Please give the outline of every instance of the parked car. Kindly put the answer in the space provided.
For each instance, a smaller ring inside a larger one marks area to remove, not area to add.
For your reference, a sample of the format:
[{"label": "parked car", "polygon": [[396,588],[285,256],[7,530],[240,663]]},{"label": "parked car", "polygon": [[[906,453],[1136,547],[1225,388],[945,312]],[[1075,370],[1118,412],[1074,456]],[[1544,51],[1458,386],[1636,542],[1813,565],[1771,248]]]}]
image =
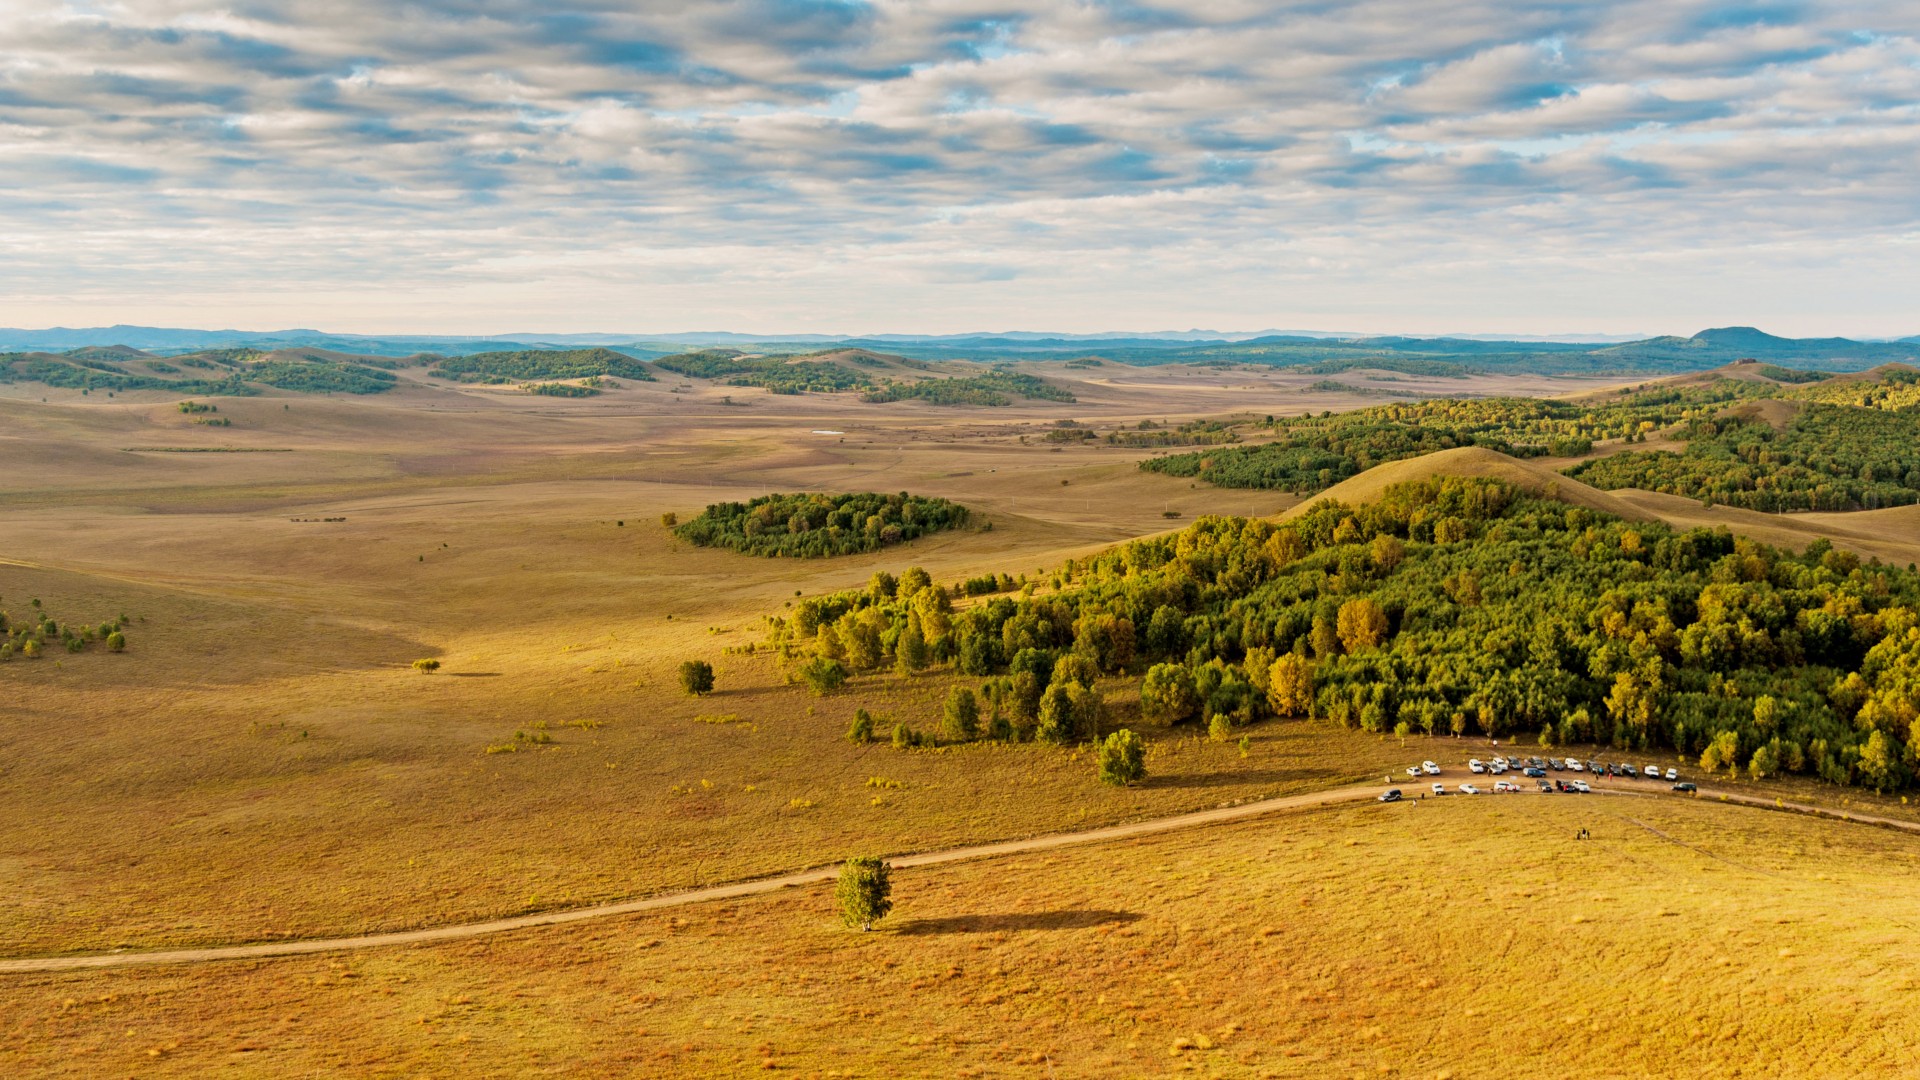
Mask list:
[{"label": "parked car", "polygon": [[1554,791],[1550,781],[1543,778],[1537,781],[1539,787],[1542,792],[1551,793]]},{"label": "parked car", "polygon": [[1680,782],[1673,785],[1671,790],[1676,792],[1691,793],[1697,792],[1697,787],[1694,783],[1688,782]]},{"label": "parked car", "polygon": [[1509,768],[1515,769],[1519,769],[1523,767],[1523,762],[1517,757],[1510,756],[1505,759]]},{"label": "parked car", "polygon": [[1648,765],[1643,768],[1643,775],[1647,778],[1657,780],[1661,778],[1662,774],[1660,767],[1653,765]]},{"label": "parked car", "polygon": [[1590,761],[1586,763],[1588,772],[1597,775],[1603,774],[1603,768],[1601,763],[1597,761]]},{"label": "parked car", "polygon": [[1486,767],[1478,758],[1469,760],[1468,767],[1471,773],[1480,774],[1485,773]]},{"label": "parked car", "polygon": [[1378,801],[1385,803],[1399,801],[1404,797],[1399,789],[1395,788],[1386,791],[1378,797]]},{"label": "parked car", "polygon": [[1665,780],[1670,782],[1678,780],[1679,776],[1676,768],[1670,767],[1665,770]]},{"label": "parked car", "polygon": [[1638,774],[1634,766],[1630,764],[1623,764],[1619,766],[1619,775],[1630,778],[1637,778]]},{"label": "parked car", "polygon": [[1508,770],[1508,767],[1503,759],[1496,758],[1492,760],[1488,767],[1490,773],[1496,775],[1502,774]]},{"label": "parked car", "polygon": [[1435,762],[1430,760],[1422,763],[1421,769],[1428,775],[1440,775],[1442,770]]},{"label": "parked car", "polygon": [[1566,761],[1566,766],[1568,770],[1578,772],[1583,771],[1583,766],[1581,762],[1576,759],[1568,758]]},{"label": "parked car", "polygon": [[1422,775],[1419,766],[1410,766],[1405,771],[1408,776],[1416,780]]},{"label": "parked car", "polygon": [[1537,767],[1530,766],[1525,769],[1524,774],[1529,777],[1538,778],[1545,776],[1545,770]]},{"label": "parked car", "polygon": [[1480,789],[1471,784],[1465,783],[1458,785],[1458,793],[1470,795],[1476,795],[1481,793]]},{"label": "parked car", "polygon": [[1565,762],[1559,758],[1548,758],[1548,767],[1555,771],[1563,771],[1565,767]]},{"label": "parked car", "polygon": [[1437,796],[1442,796],[1446,794],[1445,785],[1440,783],[1433,783],[1432,788],[1433,794]]},{"label": "parked car", "polygon": [[1584,780],[1576,780],[1571,783],[1571,787],[1578,793],[1590,793],[1592,789],[1590,785]]},{"label": "parked car", "polygon": [[1499,793],[1517,792],[1521,790],[1519,786],[1512,782],[1502,780],[1494,782],[1493,791]]},{"label": "parked car", "polygon": [[1536,768],[1546,768],[1546,761],[1536,756],[1526,758],[1526,764]]}]

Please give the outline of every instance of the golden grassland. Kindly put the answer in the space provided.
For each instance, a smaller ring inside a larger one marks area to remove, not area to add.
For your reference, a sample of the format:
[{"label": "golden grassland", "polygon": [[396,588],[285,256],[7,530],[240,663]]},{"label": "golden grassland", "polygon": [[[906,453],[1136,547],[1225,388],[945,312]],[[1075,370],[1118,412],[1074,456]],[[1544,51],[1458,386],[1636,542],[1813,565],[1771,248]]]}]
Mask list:
[{"label": "golden grassland", "polygon": [[[1056,418],[1111,423],[1340,406],[1270,372],[1106,369],[1075,383],[1082,402],[965,411],[663,382],[578,401],[414,384],[379,399],[268,397],[220,403],[233,428],[197,428],[166,399],[0,398],[0,608],[38,597],[62,621],[132,616],[129,649],[0,664],[0,956],[318,936],[432,925],[658,893],[838,860],[1059,831],[1349,783],[1428,757],[1458,766],[1472,743],[1387,740],[1293,722],[1253,727],[1249,749],[1153,729],[1148,782],[1131,790],[1099,786],[1087,753],[993,744],[908,753],[840,738],[855,707],[932,729],[952,676],[869,677],[824,700],[785,685],[773,657],[737,652],[784,603],[918,563],[943,582],[990,571],[1028,572],[1208,513],[1280,513],[1291,496],[1213,489],[1134,469],[1140,452],[1040,442]],[[1883,1072],[1910,1038],[1894,988],[1865,978],[1884,891],[1912,841],[1874,830],[1749,811],[1636,801],[1630,815],[1693,848],[1614,821],[1601,844],[1566,848],[1573,800],[1330,811],[1193,834],[903,876],[893,929],[864,937],[834,930],[823,892],[424,949],[227,966],[1,980],[0,1072],[512,1074],[566,1065],[586,1074],[723,1075],[764,1064],[854,1075],[1138,1075],[1189,1066],[1225,1075],[1491,1071],[1509,1049],[1565,1043],[1597,1075],[1692,1074],[1689,1062],[1768,1075]],[[965,502],[994,527],[947,533],[877,555],[813,561],[756,559],[678,544],[658,522],[719,500],[794,489],[911,491]],[[1731,516],[1613,492],[1670,521],[1708,520],[1798,544],[1827,529],[1841,545],[1910,562],[1920,533],[1859,515]],[[1901,816],[1902,801],[1798,785],[1755,788]],[[694,655],[716,663],[720,692],[697,701],[679,693],[672,669]],[[1539,390],[1521,382],[1434,380],[1443,392]],[[1110,724],[1135,723],[1132,686],[1113,680]],[[124,448],[216,446],[289,453],[158,453]]]},{"label": "golden grassland", "polygon": [[1909,883],[1920,862],[1920,837],[1680,797],[1510,796],[1305,810],[1224,827],[897,874],[895,912],[869,935],[839,927],[826,887],[445,946],[254,962],[0,980],[0,1066],[32,1075],[483,1075],[1132,1077],[1483,1076],[1514,1070],[1570,1069],[1586,1076],[1905,1076],[1920,1032],[1920,981],[1904,958],[1920,909]]}]

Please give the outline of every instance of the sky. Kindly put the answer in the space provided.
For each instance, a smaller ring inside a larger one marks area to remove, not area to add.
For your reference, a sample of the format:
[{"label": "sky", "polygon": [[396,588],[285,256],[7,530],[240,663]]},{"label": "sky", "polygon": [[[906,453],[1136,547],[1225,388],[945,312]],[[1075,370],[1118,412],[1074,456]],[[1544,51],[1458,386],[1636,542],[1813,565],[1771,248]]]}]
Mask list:
[{"label": "sky", "polygon": [[1201,3],[764,0],[702,2],[0,0],[0,326],[139,324],[388,333],[739,331],[765,333],[1327,329],[1371,333],[1682,333],[1734,323],[1801,335],[1920,335],[1920,2],[1789,3],[1674,0],[1389,0]]}]

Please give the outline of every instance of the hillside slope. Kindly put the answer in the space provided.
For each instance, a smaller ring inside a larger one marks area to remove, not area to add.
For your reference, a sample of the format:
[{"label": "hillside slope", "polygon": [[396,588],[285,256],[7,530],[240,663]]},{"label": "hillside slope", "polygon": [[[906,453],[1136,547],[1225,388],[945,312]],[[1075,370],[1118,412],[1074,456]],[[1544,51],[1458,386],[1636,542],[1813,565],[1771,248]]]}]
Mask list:
[{"label": "hillside slope", "polygon": [[1613,495],[1557,473],[1547,467],[1481,447],[1462,447],[1379,465],[1331,487],[1314,498],[1282,513],[1281,520],[1292,520],[1323,500],[1334,500],[1354,504],[1376,500],[1388,486],[1440,476],[1473,476],[1502,480],[1525,490],[1632,521],[1658,521],[1657,515]]}]

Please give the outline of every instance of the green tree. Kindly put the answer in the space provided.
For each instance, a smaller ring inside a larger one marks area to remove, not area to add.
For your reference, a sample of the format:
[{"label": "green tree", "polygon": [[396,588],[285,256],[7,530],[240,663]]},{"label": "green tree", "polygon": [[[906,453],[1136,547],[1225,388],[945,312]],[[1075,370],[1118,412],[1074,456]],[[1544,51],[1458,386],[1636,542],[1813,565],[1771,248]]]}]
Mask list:
[{"label": "green tree", "polygon": [[879,858],[857,857],[848,860],[839,874],[835,892],[843,923],[850,928],[857,927],[864,931],[870,931],[873,923],[883,918],[892,910],[890,866]]},{"label": "green tree", "polygon": [[679,666],[679,679],[684,691],[691,696],[702,696],[714,690],[714,673],[710,664],[700,660],[686,660]]},{"label": "green tree", "polygon": [[[423,658],[412,661],[412,668],[424,674],[429,674],[438,670],[441,665],[439,659],[429,658]],[[108,643],[109,649],[119,650],[114,648],[110,635]]]},{"label": "green tree", "polygon": [[816,695],[822,696],[840,688],[846,682],[848,675],[847,669],[838,661],[827,657],[815,656],[800,668],[800,674],[812,692]]},{"label": "green tree", "polygon": [[1197,716],[1201,703],[1196,692],[1192,672],[1186,665],[1175,663],[1159,663],[1150,668],[1142,682],[1141,691],[1142,714],[1149,720],[1173,725],[1186,722]]},{"label": "green tree", "polygon": [[944,710],[944,734],[951,740],[958,742],[972,741],[979,736],[979,709],[975,692],[969,687],[959,686],[952,689],[947,698]]},{"label": "green tree", "polygon": [[1144,778],[1146,772],[1144,763],[1145,751],[1144,741],[1129,729],[1121,729],[1109,735],[1100,747],[1098,755],[1098,774],[1102,782],[1118,786],[1130,785]]},{"label": "green tree", "polygon": [[1699,757],[1699,768],[1711,774],[1722,768],[1731,771],[1737,769],[1739,762],[1739,742],[1738,733],[1731,731],[1723,731],[1716,734]]},{"label": "green tree", "polygon": [[1039,703],[1036,737],[1042,741],[1058,745],[1069,743],[1076,737],[1077,719],[1070,687],[1079,685],[1068,683],[1055,683],[1047,688]]},{"label": "green tree", "polygon": [[1859,767],[1862,776],[1868,785],[1883,793],[1897,788],[1906,780],[1897,745],[1882,731],[1874,730],[1860,749]]},{"label": "green tree", "polygon": [[910,618],[907,626],[901,633],[895,645],[896,669],[901,675],[909,675],[925,669],[929,661],[929,649],[922,630],[919,618],[916,614]]},{"label": "green tree", "polygon": [[857,708],[852,721],[847,732],[847,738],[853,742],[863,744],[871,742],[873,737],[874,721],[870,713],[863,708]]}]

